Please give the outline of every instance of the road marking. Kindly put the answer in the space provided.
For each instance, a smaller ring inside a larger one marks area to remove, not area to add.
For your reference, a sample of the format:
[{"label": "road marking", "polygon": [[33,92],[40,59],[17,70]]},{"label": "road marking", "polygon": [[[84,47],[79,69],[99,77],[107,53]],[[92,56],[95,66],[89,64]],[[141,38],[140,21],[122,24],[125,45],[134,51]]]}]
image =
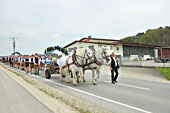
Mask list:
[{"label": "road marking", "polygon": [[[115,83],[118,85],[120,85],[130,87],[141,89],[145,90],[149,90],[151,89],[147,88],[136,86],[125,84],[119,83]],[[108,83],[112,83],[109,81],[104,81],[104,82]]]},{"label": "road marking", "polygon": [[120,76],[123,78],[135,79],[140,80],[150,81],[155,82],[166,83],[170,84],[170,83],[167,79],[167,82],[165,78],[165,80],[158,80],[154,79],[156,80],[152,79],[143,78],[135,77],[130,77]]},{"label": "road marking", "polygon": [[122,106],[130,108],[135,110],[140,111],[144,113],[153,113],[139,108],[135,107],[125,104],[124,104],[120,102],[108,99],[104,97],[99,96],[94,94],[83,91],[75,88],[73,88],[69,86],[55,82],[41,77],[39,76],[37,76],[31,75],[37,78],[39,78],[52,83],[65,87],[72,90],[76,90],[75,91],[83,93],[97,98],[110,102],[121,105]]}]

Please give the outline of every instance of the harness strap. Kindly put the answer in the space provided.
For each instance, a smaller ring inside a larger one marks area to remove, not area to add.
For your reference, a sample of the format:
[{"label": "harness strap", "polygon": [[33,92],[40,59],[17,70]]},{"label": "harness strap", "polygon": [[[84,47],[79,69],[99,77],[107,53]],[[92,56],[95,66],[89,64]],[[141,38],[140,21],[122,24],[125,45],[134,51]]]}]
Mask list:
[{"label": "harness strap", "polygon": [[78,67],[82,67],[84,65],[82,65],[77,62],[77,58],[75,57],[78,56],[74,53],[72,56],[73,63]]},{"label": "harness strap", "polygon": [[91,68],[88,66],[92,64],[96,62],[89,62],[91,63],[87,63],[81,67],[83,68],[87,66],[89,67],[87,68]]},{"label": "harness strap", "polygon": [[72,61],[74,61],[68,64],[68,60],[70,57],[67,59],[65,64],[62,68],[68,67],[73,64],[74,64],[78,67],[83,67],[88,66],[93,63],[95,62],[91,62],[88,64],[87,65],[88,61],[87,60],[89,59],[86,59],[86,64],[84,65],[79,64],[77,61],[77,57],[81,57],[83,60],[84,57],[76,55],[76,50],[75,50],[72,56]]},{"label": "harness strap", "polygon": [[73,64],[74,64],[74,61],[68,64],[68,61],[70,57],[69,56],[66,60],[65,64],[62,68],[68,67]]},{"label": "harness strap", "polygon": [[98,65],[100,66],[104,64],[100,62],[99,62],[95,56],[94,57],[94,62]]}]

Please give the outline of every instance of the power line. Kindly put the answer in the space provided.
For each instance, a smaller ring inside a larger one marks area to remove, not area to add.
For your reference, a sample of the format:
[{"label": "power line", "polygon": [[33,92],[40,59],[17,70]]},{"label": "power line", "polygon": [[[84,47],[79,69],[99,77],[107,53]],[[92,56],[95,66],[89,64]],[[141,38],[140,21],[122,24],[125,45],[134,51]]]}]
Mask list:
[{"label": "power line", "polygon": [[15,51],[16,41],[15,40],[19,38],[17,37],[11,37],[9,38],[13,40],[13,51],[15,57]]}]

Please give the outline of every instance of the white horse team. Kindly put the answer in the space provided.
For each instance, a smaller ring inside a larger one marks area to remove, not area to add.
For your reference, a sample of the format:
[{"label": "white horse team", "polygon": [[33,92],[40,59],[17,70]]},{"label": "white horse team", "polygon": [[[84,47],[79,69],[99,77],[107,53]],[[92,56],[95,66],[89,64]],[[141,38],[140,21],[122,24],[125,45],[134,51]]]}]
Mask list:
[{"label": "white horse team", "polygon": [[81,82],[84,81],[84,76],[82,67],[86,65],[86,61],[89,60],[93,59],[92,58],[92,50],[91,50],[88,48],[82,48],[80,49],[79,49],[75,51],[74,52],[74,53],[68,56],[62,56],[59,61],[60,76],[60,80],[63,81],[63,77],[66,76],[66,82],[70,82],[69,77],[68,78],[69,71],[71,71],[73,75],[73,84],[76,85],[77,85],[76,77],[76,73],[77,71],[80,75]]},{"label": "white horse team", "polygon": [[[99,79],[101,66],[108,63],[110,54],[108,49],[102,48],[94,52],[87,47],[85,48],[77,49],[77,50],[73,52],[74,53],[68,56],[65,56],[65,55],[60,58],[59,62],[60,76],[60,80],[63,81],[63,78],[66,77],[66,82],[70,82],[69,77],[69,71],[71,71],[73,75],[73,85],[77,85],[76,77],[77,77],[79,77],[75,75],[78,74],[79,74],[80,78],[81,79],[78,81],[83,82],[83,81],[85,82],[84,76],[85,72],[85,70],[92,70],[92,74],[93,84],[95,85],[97,80]],[[98,75],[96,79],[95,77],[95,70]],[[79,78],[77,78],[78,80]]]}]

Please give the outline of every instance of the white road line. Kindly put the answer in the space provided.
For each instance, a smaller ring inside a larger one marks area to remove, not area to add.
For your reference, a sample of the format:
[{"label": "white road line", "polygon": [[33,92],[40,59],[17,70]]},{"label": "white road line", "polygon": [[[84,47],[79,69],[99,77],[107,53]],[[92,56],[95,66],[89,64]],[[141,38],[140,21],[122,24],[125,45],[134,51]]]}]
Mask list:
[{"label": "white road line", "polygon": [[78,92],[80,92],[94,97],[107,101],[117,104],[121,105],[122,106],[130,108],[144,113],[153,113],[139,108],[135,107],[125,104],[121,103],[117,101],[111,100],[97,95],[83,91],[75,88],[70,87],[66,85],[55,82],[48,79],[43,78],[39,76],[33,76],[39,78],[52,83],[65,87],[69,89],[74,90]]},{"label": "white road line", "polygon": [[[119,83],[115,83],[118,85],[120,85],[130,87],[141,89],[145,90],[149,90],[151,89],[147,88],[136,86],[125,84]],[[112,83],[109,81],[104,81],[104,82],[108,83]]]},{"label": "white road line", "polygon": [[121,76],[123,78],[127,78],[141,80],[150,81],[155,82],[166,83],[170,84],[170,83],[167,79],[167,82],[165,78],[165,80],[158,80],[154,79],[156,80],[152,79],[142,78],[137,77],[133,77]]}]

